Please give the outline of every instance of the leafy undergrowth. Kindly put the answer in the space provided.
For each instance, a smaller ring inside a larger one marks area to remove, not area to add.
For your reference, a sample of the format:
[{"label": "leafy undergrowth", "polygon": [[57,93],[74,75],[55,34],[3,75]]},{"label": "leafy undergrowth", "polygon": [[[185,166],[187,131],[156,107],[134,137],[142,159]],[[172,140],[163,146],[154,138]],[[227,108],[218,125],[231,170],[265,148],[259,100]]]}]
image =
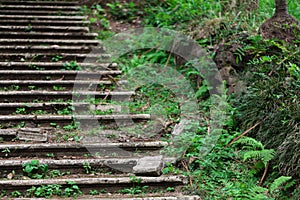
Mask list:
[{"label": "leafy undergrowth", "polygon": [[[298,47],[281,41],[268,40],[264,41],[258,35],[259,26],[274,13],[274,1],[261,0],[257,8],[254,1],[239,1],[239,4],[231,6],[233,1],[203,1],[183,0],[145,1],[140,2],[122,1],[115,1],[105,4],[95,1],[93,8],[84,7],[83,11],[91,16],[91,21],[100,24],[101,33],[99,39],[105,39],[114,34],[111,29],[110,22],[128,23],[128,29],[137,27],[136,22],[143,26],[166,27],[170,29],[179,31],[193,38],[200,45],[207,48],[215,60],[221,59],[223,63],[217,62],[219,69],[227,67],[233,69],[242,79],[244,87],[239,89],[239,93],[229,95],[226,99],[229,104],[224,111],[228,119],[218,121],[222,126],[218,131],[221,135],[212,150],[204,156],[201,151],[206,141],[205,136],[212,133],[210,121],[210,111],[213,107],[209,93],[210,88],[199,73],[186,63],[176,62],[176,56],[166,51],[151,49],[146,49],[125,55],[118,61],[123,71],[130,77],[135,77],[137,66],[145,66],[149,63],[169,67],[184,75],[191,85],[196,95],[197,105],[200,109],[196,111],[204,120],[197,121],[197,130],[192,133],[182,134],[180,140],[183,146],[190,145],[187,149],[170,149],[181,152],[184,156],[178,166],[181,170],[171,165],[164,169],[164,173],[184,173],[190,177],[190,186],[186,189],[188,193],[198,194],[205,199],[296,199],[300,196],[299,175],[299,86],[300,75]],[[177,101],[173,99],[172,93],[158,84],[146,84],[137,89],[137,97],[128,107],[134,112],[142,112],[161,115],[166,123],[161,133],[168,139],[175,124],[181,121],[183,114]],[[289,1],[289,12],[299,20],[299,13],[300,3],[295,1]],[[220,48],[226,53],[218,58]]]}]

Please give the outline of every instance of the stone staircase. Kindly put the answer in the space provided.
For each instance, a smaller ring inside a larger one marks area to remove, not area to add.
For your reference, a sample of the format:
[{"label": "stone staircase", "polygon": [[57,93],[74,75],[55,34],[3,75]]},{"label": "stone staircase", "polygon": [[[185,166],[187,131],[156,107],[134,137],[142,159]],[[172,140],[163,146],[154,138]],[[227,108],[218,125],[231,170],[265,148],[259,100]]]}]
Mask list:
[{"label": "stone staircase", "polygon": [[[126,84],[126,80],[120,78],[121,72],[115,63],[105,62],[109,55],[101,48],[95,53],[91,53],[93,48],[102,44],[94,38],[98,35],[89,31],[87,16],[80,16],[76,0],[61,1],[39,0],[0,0],[0,137],[0,198],[5,199],[21,199],[43,197],[57,199],[72,195],[80,199],[143,199],[147,200],[162,199],[168,200],[183,199],[200,199],[195,196],[184,196],[179,190],[187,183],[187,177],[180,175],[162,175],[161,171],[167,162],[176,162],[174,158],[161,156],[159,152],[166,146],[166,142],[152,140],[145,138],[144,140],[126,139],[126,134],[118,130],[119,122],[127,127],[128,120],[143,124],[150,120],[150,114],[134,114],[122,113],[122,107],[109,101],[113,97],[119,101],[126,99],[134,95],[134,91],[112,91],[118,85]],[[95,121],[101,124],[101,129],[92,130],[94,135],[87,137],[90,121]],[[74,89],[76,85],[76,97],[83,101],[74,101]],[[86,125],[78,128],[77,120]],[[61,192],[50,189],[56,186]],[[123,133],[125,139],[117,140]],[[41,194],[42,188],[49,193]],[[76,191],[77,186],[82,193]],[[66,191],[71,192],[68,196]]]}]

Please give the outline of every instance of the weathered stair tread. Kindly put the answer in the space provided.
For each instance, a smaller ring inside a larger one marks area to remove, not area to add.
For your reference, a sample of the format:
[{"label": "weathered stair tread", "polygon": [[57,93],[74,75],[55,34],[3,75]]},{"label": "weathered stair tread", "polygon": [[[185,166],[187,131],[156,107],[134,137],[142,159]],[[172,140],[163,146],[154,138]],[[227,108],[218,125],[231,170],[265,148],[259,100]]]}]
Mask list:
[{"label": "weathered stair tread", "polygon": [[[19,14],[30,15],[41,15],[45,14],[45,11],[37,10],[18,10],[10,9],[6,9],[4,10],[0,10],[0,14],[13,15]],[[52,15],[66,16],[75,15],[75,16],[78,15],[78,12],[74,11],[47,11],[47,14]]]},{"label": "weathered stair tread", "polygon": [[114,81],[116,82],[111,81],[97,80],[0,80],[0,86],[3,85],[74,85],[78,86],[80,85],[84,85],[88,86],[92,84],[93,85],[97,84],[110,85],[114,84],[115,82],[119,84],[124,84],[128,82],[124,80],[117,81],[119,80]]},{"label": "weathered stair tread", "polygon": [[83,143],[85,144],[77,143],[41,143],[25,144],[0,144],[0,149],[2,150],[8,148],[6,149],[24,150],[28,149],[32,150],[37,149],[37,150],[42,149],[58,149],[56,148],[63,149],[77,149],[84,148],[82,149],[91,148],[108,148],[106,149],[115,148],[141,148],[156,149],[160,149],[168,145],[168,143],[166,142],[161,141],[145,142],[136,142],[116,143],[106,143],[104,140],[103,143]]},{"label": "weathered stair tread", "polygon": [[[59,68],[59,67],[63,68],[63,62],[19,62],[9,61],[7,62],[0,62],[0,67],[14,67],[12,66],[20,67],[24,66],[29,67],[34,66],[44,68],[48,67],[49,68]],[[114,67],[113,68],[117,67],[117,64],[113,63],[92,63],[84,62],[86,63],[77,62],[77,66],[78,65],[84,68],[91,68],[89,67],[96,68],[101,68],[110,69],[110,67]],[[69,70],[65,70],[63,71],[67,71]]]},{"label": "weathered stair tread", "polygon": [[3,9],[7,9],[22,10],[26,9],[33,10],[44,10],[42,11],[46,12],[49,10],[68,11],[71,10],[71,11],[75,10],[79,10],[81,8],[77,6],[64,6],[50,5],[52,6],[46,5],[0,5],[0,10]]},{"label": "weathered stair tread", "polygon": [[80,120],[78,119],[82,119],[109,120],[126,120],[130,119],[135,120],[135,119],[142,120],[149,120],[151,115],[147,114],[120,114],[112,115],[114,114],[104,115],[74,115],[76,116],[68,115],[19,115],[15,114],[17,115],[0,115],[0,121],[22,120],[48,120],[46,121],[55,120],[71,120],[75,119]]},{"label": "weathered stair tread", "polygon": [[32,26],[35,26],[47,24],[53,26],[74,26],[78,25],[80,26],[84,24],[85,25],[91,24],[90,23],[90,21],[69,21],[71,20],[66,21],[48,20],[34,19],[30,20],[12,19],[0,19],[0,24],[3,25],[11,25],[9,26],[18,25],[28,26],[29,23],[31,27]]},{"label": "weathered stair tread", "polygon": [[[69,182],[75,183],[81,190],[84,194],[88,194],[91,189],[103,189],[110,193],[119,193],[120,189],[122,189],[134,186],[134,184],[130,176],[103,176],[89,176],[87,175],[80,178],[72,178],[50,179],[44,179],[40,180],[36,179],[28,180],[0,180],[0,187],[5,189],[7,191],[13,191],[17,190],[22,192],[25,191],[33,186],[50,185],[58,185],[67,186]],[[161,190],[165,190],[169,187],[181,186],[187,183],[187,179],[185,176],[177,175],[163,175],[161,176],[146,176],[135,176],[139,181],[139,186],[148,186],[147,190],[154,190],[152,189]]]},{"label": "weathered stair tread", "polygon": [[[44,185],[57,184],[64,185],[69,181],[74,182],[79,185],[82,184],[88,185],[97,184],[129,184],[129,186],[131,182],[130,177],[102,177],[96,178],[92,177],[89,177],[85,178],[74,178],[62,179],[58,179],[28,180],[0,180],[0,186],[30,186],[34,185],[37,186]],[[156,183],[186,183],[186,180],[187,181],[185,176],[177,175],[162,175],[164,176],[156,177],[146,177],[142,176],[136,178],[141,179],[141,184]]]},{"label": "weathered stair tread", "polygon": [[[54,44],[58,45],[63,44],[72,44],[70,45],[79,44],[89,44],[100,45],[101,43],[100,41],[94,40],[88,40],[72,39],[66,40],[68,39],[0,39],[0,43],[3,44],[10,44],[8,43],[15,44],[21,43],[36,44]],[[0,28],[1,30],[1,25]],[[77,26],[76,29],[78,28]],[[86,28],[85,26],[84,28]]]},{"label": "weathered stair tread", "polygon": [[[41,52],[43,53],[36,53],[38,54],[32,53],[2,53],[0,54],[0,58],[7,58],[11,57],[16,58],[22,57],[27,58],[36,58],[37,56],[41,57],[40,60],[45,57],[53,58],[59,54],[54,53]],[[95,62],[97,61],[97,58],[110,58],[111,56],[111,54],[104,54],[84,53],[59,53],[60,56],[67,58],[75,58],[73,57],[80,58],[94,58],[96,59]],[[63,58],[60,59],[63,60]]]},{"label": "weathered stair tread", "polygon": [[79,40],[85,39],[90,40],[95,38],[99,35],[96,33],[84,33],[86,32],[81,33],[73,32],[75,33],[63,32],[57,32],[59,33],[53,32],[16,32],[2,31],[0,35],[0,39],[14,39],[12,38],[19,39],[36,39],[43,38],[47,40],[52,39],[62,39],[66,40],[75,39],[81,39]]},{"label": "weathered stair tread", "polygon": [[75,91],[77,92],[69,91],[41,91],[35,90],[37,91],[8,91],[6,92],[0,91],[0,96],[6,96],[19,95],[17,96],[26,95],[32,95],[36,96],[45,95],[74,95],[79,94],[77,95],[82,95],[89,96],[87,95],[108,96],[120,96],[118,95],[130,96],[135,94],[135,92],[104,92],[98,91],[100,92],[90,91]]},{"label": "weathered stair tread", "polygon": [[[58,158],[70,159],[76,157],[85,157],[85,155],[91,155],[92,157],[103,158],[120,158],[140,156],[157,156],[160,150],[168,145],[168,143],[160,141],[146,142],[126,142],[122,143],[118,142],[107,142],[104,136],[97,144],[93,138],[93,142],[88,141],[80,143],[75,142],[59,143],[41,143],[31,142],[12,144],[14,143],[4,143],[0,144],[0,157],[4,159],[17,157],[19,159],[24,158],[28,159],[29,157],[42,159],[43,158],[49,158],[48,155],[50,153],[54,155]],[[6,154],[4,150],[10,150],[10,154]]]},{"label": "weathered stair tread", "polygon": [[20,5],[20,4],[27,5],[33,5],[31,4],[36,5],[62,5],[73,6],[77,4],[77,2],[71,1],[43,1],[23,0],[14,1],[8,0],[0,0],[0,3],[3,5],[17,5],[15,4]]},{"label": "weathered stair tread", "polygon": [[[165,195],[157,194],[151,194],[153,195],[148,194],[142,195],[137,195],[135,198],[134,195],[130,195],[133,197],[129,197],[129,195],[125,195],[124,194],[120,195],[112,195],[114,194],[107,195],[103,195],[99,196],[99,195],[94,196],[90,196],[86,195],[80,196],[75,199],[80,200],[88,200],[86,199],[93,200],[200,200],[202,199],[198,196],[189,196],[183,195],[179,193],[175,193],[177,194],[163,194]],[[29,200],[29,198],[13,198],[15,200]],[[32,200],[44,200],[44,198],[30,198]],[[57,200],[61,200],[62,198],[52,198],[50,199]],[[67,199],[68,198],[63,198],[65,199]]]},{"label": "weathered stair tread", "polygon": [[[21,81],[25,80],[30,81],[35,80],[39,81],[46,80],[51,81],[58,80],[62,80],[85,81],[97,81],[101,80],[106,81],[114,79],[113,81],[116,81],[120,79],[117,79],[113,78],[119,76],[123,73],[119,70],[108,70],[102,69],[85,71],[71,70],[16,70],[11,70],[7,69],[9,70],[0,70],[0,80],[8,81],[11,80],[17,80]],[[124,82],[122,83],[126,83],[126,81]]]},{"label": "weathered stair tread", "polygon": [[[25,26],[19,25],[21,26],[11,25],[1,25],[0,27],[0,31],[5,30],[5,31],[14,30],[14,31],[18,30],[23,32],[27,30],[28,32],[33,31],[37,31],[41,30],[46,31],[69,31],[78,32],[76,31],[88,32],[89,30],[89,28],[84,26],[51,26],[41,25]],[[1,14],[1,10],[0,12]]]},{"label": "weathered stair tread", "polygon": [[[94,168],[101,168],[103,170],[111,171],[116,170],[125,173],[132,173],[136,174],[143,175],[147,174],[153,176],[159,176],[162,168],[163,168],[165,162],[169,162],[170,158],[165,159],[161,156],[148,156],[144,157],[120,158],[98,158],[88,159],[84,158],[64,159],[39,159],[39,164],[47,164],[50,170],[57,169],[65,171],[69,170],[72,174],[76,173],[80,173],[85,174],[83,166],[84,163],[88,163]],[[3,171],[9,169],[8,173],[13,170],[17,171],[21,171],[23,165],[32,161],[32,159],[21,159],[17,160],[1,160],[0,165],[0,175],[7,175],[7,172]],[[138,166],[143,169],[138,172],[134,169]],[[153,160],[156,162],[150,162],[146,160]]]},{"label": "weathered stair tread", "polygon": [[[88,19],[88,17],[86,16],[57,16],[41,15],[37,15],[33,16],[29,15],[0,15],[0,19],[46,19],[63,20],[76,20],[80,21]],[[0,2],[1,4],[1,0]]]}]

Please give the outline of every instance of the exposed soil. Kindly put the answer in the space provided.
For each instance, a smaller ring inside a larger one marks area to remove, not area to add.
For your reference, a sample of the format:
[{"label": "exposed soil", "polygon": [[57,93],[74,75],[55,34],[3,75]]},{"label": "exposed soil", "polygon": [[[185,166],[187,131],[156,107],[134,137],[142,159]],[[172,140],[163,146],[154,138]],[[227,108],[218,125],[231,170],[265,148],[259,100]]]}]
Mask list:
[{"label": "exposed soil", "polygon": [[260,31],[264,39],[272,39],[276,38],[291,43],[296,40],[299,36],[300,32],[300,24],[298,20],[294,17],[288,14],[287,7],[287,2],[285,1],[280,0],[276,0],[276,10],[274,15],[269,19],[262,24],[260,28]]}]

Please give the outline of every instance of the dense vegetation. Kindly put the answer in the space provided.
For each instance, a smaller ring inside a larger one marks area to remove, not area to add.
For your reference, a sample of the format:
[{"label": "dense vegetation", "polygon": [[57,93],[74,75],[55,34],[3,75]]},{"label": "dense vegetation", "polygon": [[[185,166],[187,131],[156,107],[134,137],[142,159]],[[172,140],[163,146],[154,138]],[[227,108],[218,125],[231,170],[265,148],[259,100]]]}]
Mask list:
[{"label": "dense vegetation", "polygon": [[[219,121],[222,125],[221,135],[212,151],[203,157],[199,152],[206,134],[210,133],[209,111],[213,105],[208,94],[210,87],[203,80],[203,76],[195,71],[189,63],[176,62],[176,55],[171,55],[167,51],[148,49],[128,53],[119,60],[129,77],[135,67],[149,63],[157,63],[161,65],[169,65],[187,77],[196,92],[201,115],[206,120],[199,122],[196,135],[183,134],[185,138],[181,138],[184,144],[185,139],[191,141],[189,148],[184,150],[184,157],[178,165],[180,170],[171,165],[164,168],[164,173],[184,173],[190,177],[190,186],[186,189],[188,193],[198,194],[206,199],[297,199],[300,195],[300,189],[299,182],[300,178],[299,169],[300,147],[299,143],[300,111],[299,103],[300,71],[299,40],[291,44],[281,40],[263,40],[259,34],[259,28],[262,23],[273,15],[275,5],[274,1],[260,0],[257,6],[254,1],[239,1],[235,5],[230,1],[178,0],[146,1],[114,1],[109,3],[93,1],[90,6],[83,6],[83,11],[90,14],[90,20],[95,23],[95,27],[100,29],[100,39],[106,39],[114,34],[109,23],[125,24],[129,27],[147,26],[164,27],[181,32],[191,37],[200,45],[207,49],[222,73],[229,91],[227,95],[223,94],[229,103],[224,111],[228,117]],[[170,129],[181,119],[177,101],[170,100],[170,93],[164,90],[159,86],[149,84],[139,88],[139,97],[131,106],[132,110],[145,112],[157,107],[166,114],[167,124],[163,133],[167,140],[170,135]],[[300,2],[292,0],[289,3],[289,13],[300,21]],[[242,80],[243,88],[237,86],[237,80]]]}]

